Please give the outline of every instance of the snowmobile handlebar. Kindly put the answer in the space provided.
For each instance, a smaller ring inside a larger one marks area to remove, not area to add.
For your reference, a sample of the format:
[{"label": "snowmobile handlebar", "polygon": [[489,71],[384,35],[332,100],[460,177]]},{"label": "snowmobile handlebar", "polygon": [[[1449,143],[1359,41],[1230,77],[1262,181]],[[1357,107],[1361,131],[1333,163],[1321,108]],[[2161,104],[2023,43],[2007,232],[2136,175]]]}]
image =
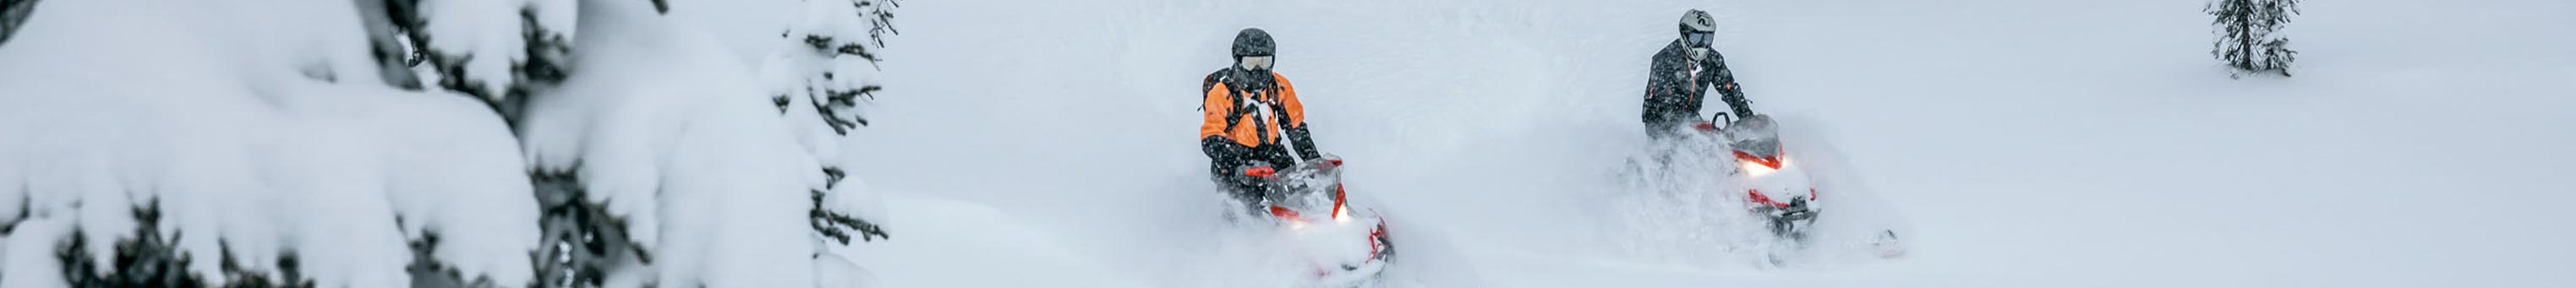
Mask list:
[{"label": "snowmobile handlebar", "polygon": [[1712,115],[1708,121],[1694,123],[1691,127],[1699,131],[1708,132],[1722,132],[1724,127],[1731,124],[1738,119],[1728,112],[1719,112]]},{"label": "snowmobile handlebar", "polygon": [[1242,175],[1256,178],[1276,180],[1283,172],[1294,171],[1319,171],[1332,170],[1344,165],[1344,161],[1337,156],[1328,154],[1323,157],[1288,167],[1284,170],[1265,165],[1249,166],[1241,169]]}]

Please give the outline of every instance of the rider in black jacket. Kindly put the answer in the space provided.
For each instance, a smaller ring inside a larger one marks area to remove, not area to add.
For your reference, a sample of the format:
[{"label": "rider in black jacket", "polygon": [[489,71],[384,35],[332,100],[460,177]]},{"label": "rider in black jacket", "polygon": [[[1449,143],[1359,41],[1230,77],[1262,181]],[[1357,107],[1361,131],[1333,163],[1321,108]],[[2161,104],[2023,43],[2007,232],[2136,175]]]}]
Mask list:
[{"label": "rider in black jacket", "polygon": [[1713,50],[1714,20],[1703,11],[1691,10],[1686,12],[1679,25],[1681,37],[1665,47],[1653,56],[1642,116],[1649,135],[1656,138],[1664,138],[1692,119],[1701,118],[1698,114],[1707,91],[1716,90],[1736,116],[1751,115],[1751,110],[1723,57]]}]

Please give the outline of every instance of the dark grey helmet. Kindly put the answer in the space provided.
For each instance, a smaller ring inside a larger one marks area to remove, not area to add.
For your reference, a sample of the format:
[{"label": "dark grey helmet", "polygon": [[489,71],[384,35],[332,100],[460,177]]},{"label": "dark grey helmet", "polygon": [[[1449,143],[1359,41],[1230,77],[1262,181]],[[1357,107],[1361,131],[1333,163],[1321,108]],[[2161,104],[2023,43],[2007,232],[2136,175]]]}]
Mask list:
[{"label": "dark grey helmet", "polygon": [[1270,35],[1260,28],[1247,28],[1240,31],[1233,41],[1232,56],[1236,57],[1257,56],[1269,56],[1274,55],[1275,45]]}]

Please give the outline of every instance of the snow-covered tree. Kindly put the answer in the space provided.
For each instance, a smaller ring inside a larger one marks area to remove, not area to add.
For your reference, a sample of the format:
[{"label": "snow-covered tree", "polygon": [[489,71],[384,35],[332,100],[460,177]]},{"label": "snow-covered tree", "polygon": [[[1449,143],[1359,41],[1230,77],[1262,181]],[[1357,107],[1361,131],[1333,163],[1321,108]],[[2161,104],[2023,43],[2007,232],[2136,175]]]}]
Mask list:
[{"label": "snow-covered tree", "polygon": [[[1,50],[0,84],[0,287],[129,286],[168,287],[758,287],[843,286],[868,283],[866,272],[830,248],[887,236],[873,221],[880,210],[857,181],[840,172],[837,147],[857,119],[860,91],[833,103],[828,94],[793,104],[814,109],[775,110],[773,95],[755,71],[801,71],[853,75],[824,90],[847,91],[876,86],[873,65],[856,71],[836,56],[770,63],[785,69],[749,66],[711,36],[662,15],[687,6],[656,0],[422,0],[217,3],[87,0],[47,2],[43,17],[24,17],[39,31],[17,31]],[[841,9],[822,14],[880,22],[828,20],[819,23],[874,23],[867,50],[882,46],[884,10]],[[109,28],[121,37],[95,37]]]},{"label": "snow-covered tree", "polygon": [[[519,131],[530,155],[548,228],[539,268],[544,286],[840,286],[865,275],[846,259],[830,253],[830,246],[887,237],[866,212],[878,210],[859,184],[838,167],[840,139],[860,122],[853,111],[860,95],[877,90],[873,65],[851,67],[833,54],[814,55],[813,45],[801,41],[782,44],[793,48],[756,69],[775,81],[783,70],[828,75],[817,82],[796,82],[799,89],[813,84],[820,93],[781,102],[777,93],[762,93],[744,72],[755,68],[708,56],[726,54],[676,39],[695,39],[685,34],[653,30],[673,24],[656,14],[670,12],[671,7],[657,2],[649,9],[595,1],[584,3],[582,25],[589,35],[613,35],[579,38],[574,45],[593,48],[573,54],[577,66],[560,88],[529,96]],[[804,22],[790,31],[844,29],[853,23],[887,23],[846,20],[870,15],[851,8],[879,5],[842,2],[838,5],[806,5]],[[738,263],[764,263],[795,260],[813,265],[805,270],[747,269]],[[599,149],[596,143],[623,143],[647,147],[683,147],[671,150]],[[590,45],[592,41],[622,43],[661,43],[670,45]],[[829,100],[828,93],[841,93],[840,102]],[[789,105],[814,108],[769,110]],[[728,128],[688,129],[705,125]]]},{"label": "snow-covered tree", "polygon": [[793,106],[809,107],[822,116],[819,120],[830,128],[835,135],[847,135],[848,130],[869,123],[856,106],[884,88],[876,81],[877,63],[883,61],[878,54],[885,44],[885,36],[899,34],[892,24],[892,9],[900,7],[896,0],[805,0],[807,5],[801,21],[780,36],[789,42],[765,64],[769,69],[765,74],[774,89],[773,102],[784,113]]},{"label": "snow-covered tree", "polygon": [[358,79],[384,79],[370,52],[358,1],[243,3],[89,0],[43,2],[0,53],[0,92],[0,188],[0,243],[0,287],[116,286],[243,286],[394,287],[410,283],[407,263],[432,263],[463,282],[526,283],[532,270],[527,256],[535,247],[535,207],[510,133],[484,104],[447,93],[417,93]]},{"label": "snow-covered tree", "polygon": [[871,100],[883,87],[879,81],[877,64],[887,36],[899,33],[894,27],[892,10],[900,6],[895,0],[806,0],[803,18],[782,34],[781,50],[765,61],[763,75],[772,91],[771,101],[783,116],[808,128],[798,132],[801,144],[822,166],[816,171],[826,178],[821,185],[811,188],[816,205],[810,212],[815,232],[837,243],[846,244],[854,238],[864,240],[886,236],[878,226],[846,211],[856,207],[837,207],[824,204],[833,202],[846,175],[841,168],[838,150],[841,140],[853,129],[869,122],[859,111],[860,102]]},{"label": "snow-covered tree", "polygon": [[2289,76],[2288,66],[2294,61],[2296,52],[2287,48],[2289,40],[2278,32],[2290,21],[2290,16],[2300,12],[2296,7],[2298,0],[2214,0],[2205,7],[2205,12],[2214,17],[2213,24],[2216,36],[2211,53],[2236,71],[2237,76],[2253,73],[2268,73]]}]

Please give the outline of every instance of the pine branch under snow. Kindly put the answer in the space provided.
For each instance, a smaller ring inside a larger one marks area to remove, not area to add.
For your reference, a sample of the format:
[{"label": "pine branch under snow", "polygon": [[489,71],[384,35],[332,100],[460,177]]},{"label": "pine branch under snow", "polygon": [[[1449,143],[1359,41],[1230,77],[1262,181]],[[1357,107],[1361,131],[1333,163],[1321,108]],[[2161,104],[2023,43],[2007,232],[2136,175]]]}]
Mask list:
[{"label": "pine branch under snow", "polygon": [[[709,37],[662,17],[672,6],[656,1],[487,0],[409,0],[235,5],[98,1],[53,1],[28,21],[43,29],[8,32],[0,63],[0,78],[0,136],[0,194],[0,286],[211,285],[351,287],[440,286],[694,286],[739,287],[843,286],[872,277],[812,242],[886,239],[886,231],[868,220],[872,200],[839,167],[839,136],[866,122],[852,111],[880,87],[867,61],[799,61],[798,67],[852,72],[822,78],[834,89],[781,101],[767,98],[747,67]],[[88,34],[110,26],[132,37],[96,37]],[[427,68],[415,74],[408,62],[415,54]],[[9,4],[0,16],[28,11]],[[246,47],[213,47],[228,43],[261,43]],[[784,264],[808,269],[762,269]]]}]

